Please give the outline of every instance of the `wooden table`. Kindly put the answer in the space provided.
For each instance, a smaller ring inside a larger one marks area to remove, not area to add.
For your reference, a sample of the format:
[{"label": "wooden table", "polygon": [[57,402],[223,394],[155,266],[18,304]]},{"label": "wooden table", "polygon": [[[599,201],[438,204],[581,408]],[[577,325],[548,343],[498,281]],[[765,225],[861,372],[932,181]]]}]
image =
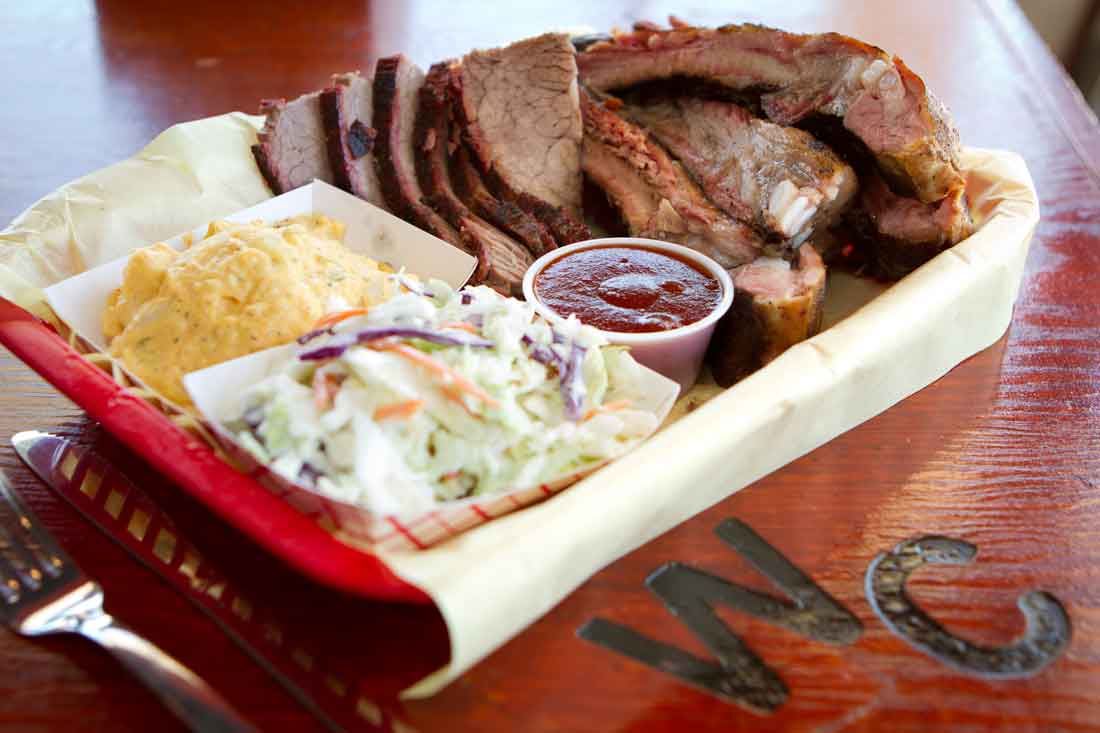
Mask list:
[{"label": "wooden table", "polygon": [[[0,220],[5,221],[63,182],[130,155],[171,123],[236,109],[253,111],[262,97],[290,96],[319,87],[331,72],[370,66],[376,57],[402,50],[421,63],[560,27],[587,24],[599,30],[677,12],[693,22],[757,21],[797,30],[838,30],[900,54],[950,106],[967,145],[1014,149],[1026,158],[1041,195],[1043,219],[1034,241],[1012,327],[1002,340],[905,402],[706,511],[597,574],[548,614],[436,697],[404,705],[406,727],[422,731],[895,730],[1100,730],[1100,291],[1099,137],[1095,117],[1014,4],[999,0],[929,0],[923,3],[822,0],[797,4],[730,2],[706,10],[665,3],[547,1],[519,11],[500,3],[194,3],[38,0],[0,9],[0,132]],[[671,560],[691,564],[736,583],[771,592],[769,582],[715,536],[714,527],[733,516],[749,525],[861,621],[864,631],[855,643],[833,647],[740,613],[720,615],[787,684],[790,698],[771,715],[752,713],[577,637],[578,627],[599,616],[704,658],[706,648],[642,584],[649,573]],[[0,447],[0,465],[82,564],[103,581],[114,610],[212,682],[265,730],[322,731],[321,726],[185,601],[152,578],[31,476],[7,447]],[[957,671],[905,643],[875,616],[864,593],[864,575],[872,558],[902,541],[931,534],[961,538],[980,548],[974,563],[923,569],[907,585],[913,598],[950,631],[982,645],[1006,645],[1025,628],[1014,601],[1022,593],[1041,588],[1061,600],[1074,630],[1068,648],[1051,666],[1029,678],[997,681]],[[0,731],[136,731],[180,729],[158,704],[103,653],[73,638],[30,641],[0,631]],[[150,489],[156,478],[88,422],[78,410],[7,353],[0,354],[0,439],[28,427],[58,430],[104,447]],[[360,634],[389,610],[364,602]]]}]

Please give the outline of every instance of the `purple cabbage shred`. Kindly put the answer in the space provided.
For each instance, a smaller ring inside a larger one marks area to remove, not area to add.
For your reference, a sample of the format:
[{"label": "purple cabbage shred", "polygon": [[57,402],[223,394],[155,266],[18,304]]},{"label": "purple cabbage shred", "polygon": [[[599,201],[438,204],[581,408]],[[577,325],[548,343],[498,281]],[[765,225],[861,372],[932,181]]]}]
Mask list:
[{"label": "purple cabbage shred", "polygon": [[494,346],[492,341],[469,335],[462,332],[446,333],[422,328],[394,326],[396,327],[382,327],[363,330],[352,336],[334,343],[330,343],[313,350],[302,353],[298,358],[302,361],[315,361],[336,358],[343,355],[346,350],[352,346],[392,337],[418,339],[445,346],[469,346],[475,348],[490,348]]},{"label": "purple cabbage shred", "polygon": [[309,462],[304,462],[301,467],[298,475],[299,479],[304,480],[307,486],[316,487],[318,479],[324,474],[320,471]]},{"label": "purple cabbage shred", "polygon": [[559,373],[561,393],[567,418],[574,421],[580,420],[583,414],[582,408],[585,396],[585,387],[582,372],[582,365],[586,349],[573,343],[563,371]]},{"label": "purple cabbage shred", "polygon": [[298,344],[303,345],[325,334],[332,335],[336,332],[330,327],[328,328],[321,328],[310,331],[296,339]]},{"label": "purple cabbage shred", "polygon": [[430,298],[434,298],[436,294],[421,288],[415,283],[403,277],[398,277],[399,284],[407,290],[422,297]]}]

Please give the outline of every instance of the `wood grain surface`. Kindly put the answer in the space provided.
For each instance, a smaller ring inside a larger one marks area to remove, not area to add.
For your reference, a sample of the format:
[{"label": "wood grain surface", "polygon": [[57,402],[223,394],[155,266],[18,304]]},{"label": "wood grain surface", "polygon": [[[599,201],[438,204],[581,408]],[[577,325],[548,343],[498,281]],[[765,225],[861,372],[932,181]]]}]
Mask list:
[{"label": "wood grain surface", "polygon": [[[1100,286],[1100,134],[1078,92],[1014,4],[1005,0],[816,0],[799,3],[544,2],[268,3],[37,0],[0,6],[0,220],[6,221],[65,181],[130,155],[171,123],[236,109],[255,111],[259,98],[289,96],[320,87],[331,72],[369,67],[378,56],[403,50],[421,64],[555,28],[627,26],[637,19],[661,20],[670,12],[700,24],[753,21],[801,31],[837,30],[868,40],[901,56],[951,108],[966,145],[1013,149],[1025,157],[1040,191],[1042,216],[1012,324],[1004,339],[901,404],[686,522],[600,572],[543,618],[432,699],[400,704],[401,728],[424,731],[862,731],[1100,730]],[[197,521],[198,531],[246,568],[271,564],[158,479],[7,352],[0,354],[0,466],[82,565],[103,582],[110,609],[205,677],[264,730],[321,731],[322,727],[208,621],[88,525],[22,467],[6,442],[11,433],[30,428],[59,430],[108,453],[147,490]],[[718,613],[786,682],[791,696],[773,715],[752,714],[575,636],[578,628],[596,616],[706,658],[706,649],[643,585],[648,574],[671,560],[687,563],[748,587],[773,592],[769,582],[715,536],[714,527],[731,516],[743,520],[861,620],[865,632],[849,646],[828,646],[739,613]],[[931,533],[961,538],[980,548],[973,564],[922,568],[908,584],[912,597],[952,632],[983,645],[1006,645],[1025,629],[1015,599],[1035,588],[1061,599],[1074,629],[1067,651],[1048,668],[1027,679],[992,681],[961,673],[912,648],[878,621],[864,596],[864,574],[873,557],[903,541]],[[26,640],[0,630],[0,731],[170,731],[180,726],[106,655],[76,639]],[[404,670],[385,666],[393,651],[363,656],[379,695],[391,694],[400,677],[442,661],[438,620],[423,611],[338,598],[287,579],[284,603],[324,620],[330,607],[342,622],[332,631],[366,647],[398,628],[425,628]]]}]

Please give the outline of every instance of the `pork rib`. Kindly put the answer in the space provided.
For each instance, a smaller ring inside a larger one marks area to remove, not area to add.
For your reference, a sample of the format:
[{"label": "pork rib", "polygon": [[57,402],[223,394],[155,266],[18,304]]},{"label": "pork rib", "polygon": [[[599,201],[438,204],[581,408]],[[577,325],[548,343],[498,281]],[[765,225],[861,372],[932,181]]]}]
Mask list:
[{"label": "pork rib", "polygon": [[893,193],[880,176],[870,173],[863,177],[860,195],[860,208],[856,213],[857,229],[860,235],[859,250],[877,275],[893,279],[904,276],[947,248],[970,235],[974,228],[967,204],[964,190],[960,188],[940,201],[926,204],[915,199],[900,197]]},{"label": "pork rib", "polygon": [[469,250],[459,233],[442,217],[422,201],[423,194],[417,180],[414,130],[420,89],[424,82],[424,72],[402,55],[380,58],[376,66],[373,88],[373,119],[378,132],[375,142],[375,164],[383,198],[390,211],[409,222],[458,247]]},{"label": "pork rib", "polygon": [[625,105],[622,114],[644,126],[683,165],[714,203],[737,220],[754,225],[770,239],[787,243],[796,248],[814,232],[835,224],[856,191],[857,179],[854,170],[809,133],[756,118],[745,108],[734,103],[687,97],[678,97]]},{"label": "pork rib", "polygon": [[621,117],[587,92],[582,90],[581,101],[584,125],[583,170],[591,181],[601,188],[620,212],[632,235],[676,242],[693,248],[713,258],[725,267],[730,268],[750,262],[760,254],[763,242],[755,231],[716,208],[679,165],[640,128]]},{"label": "pork rib", "polygon": [[333,173],[335,185],[378,206],[384,206],[372,153],[377,132],[372,126],[373,111],[372,100],[373,80],[356,72],[333,75],[331,87],[322,91],[320,101],[329,158]]},{"label": "pork rib", "polygon": [[481,172],[497,195],[520,206],[549,227],[559,245],[589,238],[590,234],[580,218],[582,179],[580,158],[582,130],[578,100],[577,69],[573,48],[565,34],[546,34],[504,47],[465,55],[457,78],[458,108],[466,137]]},{"label": "pork rib", "polygon": [[320,91],[304,95],[290,102],[283,100],[265,100],[261,102],[260,113],[266,116],[264,126],[258,134],[258,141],[251,149],[261,172],[274,194],[281,194],[317,179],[330,183],[334,180],[328,157],[320,107]]},{"label": "pork rib", "polygon": [[524,273],[533,261],[531,254],[520,244],[475,215],[459,200],[453,189],[450,176],[448,149],[451,137],[452,109],[451,91],[453,70],[450,62],[440,62],[431,67],[419,92],[419,109],[416,117],[415,136],[416,167],[420,186],[426,195],[424,201],[443,217],[458,231],[467,250],[479,258],[478,279],[507,295],[521,293]]},{"label": "pork rib", "polygon": [[730,25],[715,29],[682,26],[670,30],[640,29],[591,46],[577,57],[582,82],[603,92],[655,80],[683,77],[705,78],[741,92],[761,92],[762,109],[772,121],[790,126],[814,114],[835,115],[873,154],[882,172],[900,192],[912,194],[926,203],[943,199],[964,184],[958,162],[959,142],[945,109],[926,88],[922,80],[899,59],[856,39],[833,33],[813,35],[794,34],[755,25]]},{"label": "pork rib", "polygon": [[761,258],[731,272],[735,290],[733,305],[717,326],[707,355],[714,379],[721,387],[728,387],[770,362],[791,346],[814,335],[820,330],[826,286],[826,268],[812,245],[805,244],[799,249],[797,261],[793,264],[779,258]]}]

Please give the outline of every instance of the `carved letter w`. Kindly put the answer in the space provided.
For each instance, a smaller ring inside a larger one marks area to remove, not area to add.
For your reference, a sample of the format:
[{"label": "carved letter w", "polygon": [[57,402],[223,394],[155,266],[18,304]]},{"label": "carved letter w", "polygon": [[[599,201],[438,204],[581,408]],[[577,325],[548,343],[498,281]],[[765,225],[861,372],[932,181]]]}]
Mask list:
[{"label": "carved letter w", "polygon": [[791,599],[791,603],[745,588],[690,566],[672,562],[661,567],[648,578],[645,584],[660,598],[670,612],[682,621],[716,657],[717,664],[643,635],[626,626],[599,617],[592,620],[578,630],[578,636],[660,670],[720,698],[762,713],[772,712],[786,701],[788,693],[785,683],[714,613],[713,604],[720,603],[826,644],[843,645],[853,643],[862,633],[861,622],[744,523],[731,518],[718,526],[715,533]]}]

